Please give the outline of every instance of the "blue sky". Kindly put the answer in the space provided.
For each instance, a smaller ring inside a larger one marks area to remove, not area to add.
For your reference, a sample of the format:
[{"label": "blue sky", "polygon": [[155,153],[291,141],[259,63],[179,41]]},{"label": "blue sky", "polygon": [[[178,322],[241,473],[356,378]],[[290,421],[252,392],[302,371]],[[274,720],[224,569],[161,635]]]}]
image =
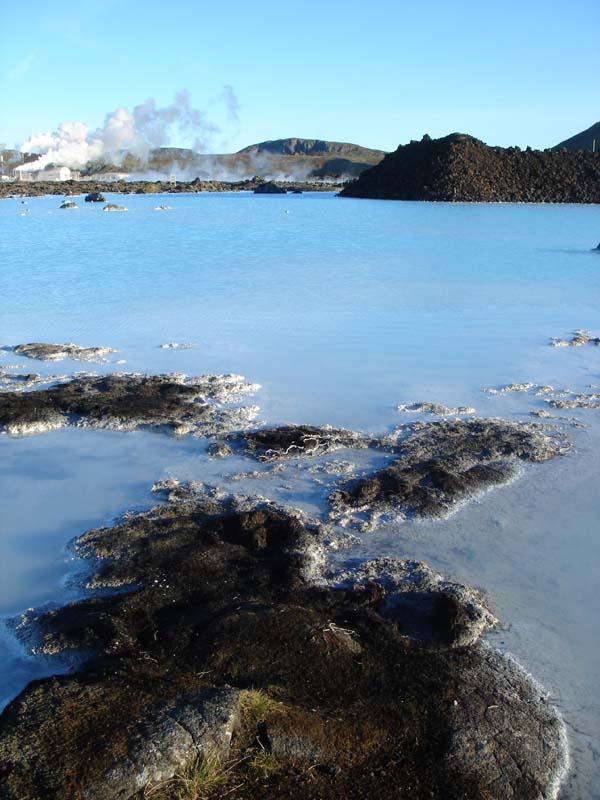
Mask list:
[{"label": "blue sky", "polygon": [[[0,24],[0,140],[11,146],[38,132],[55,130],[63,120],[82,120],[92,128],[103,124],[106,114],[122,106],[129,109],[151,97],[161,107],[171,103],[176,92],[187,89],[194,104],[221,130],[208,138],[207,150],[227,152],[264,139],[300,136],[349,141],[388,150],[426,133],[436,137],[459,129],[492,144],[548,147],[600,120],[600,0],[491,2],[456,0],[449,2],[392,2],[388,0],[311,2],[167,0],[34,0],[25,6],[2,2]],[[172,144],[187,145],[191,139],[174,131]],[[232,96],[239,102],[239,114],[232,114]],[[231,86],[228,103],[224,101],[223,86]]]}]

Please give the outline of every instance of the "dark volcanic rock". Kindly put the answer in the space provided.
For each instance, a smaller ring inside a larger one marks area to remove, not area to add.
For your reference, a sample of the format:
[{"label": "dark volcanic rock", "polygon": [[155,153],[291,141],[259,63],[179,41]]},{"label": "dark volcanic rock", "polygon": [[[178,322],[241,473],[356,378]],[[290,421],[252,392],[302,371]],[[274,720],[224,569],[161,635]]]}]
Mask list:
[{"label": "dark volcanic rock", "polygon": [[[234,181],[204,180],[198,178],[191,181],[178,181],[174,184],[167,180],[161,181],[125,181],[116,183],[107,181],[89,180],[62,182],[50,182],[40,181],[19,183],[18,188],[18,197],[31,197],[52,195],[63,196],[67,190],[73,194],[97,193],[100,188],[107,193],[123,195],[136,194],[167,194],[171,195],[206,192],[227,192],[252,191],[263,179],[254,178]],[[317,180],[306,180],[278,181],[286,190],[298,189],[303,191],[320,192],[332,192],[332,184]],[[10,182],[0,182],[0,198],[15,197],[15,184]]]},{"label": "dark volcanic rock", "polygon": [[546,435],[534,424],[512,423],[491,419],[471,419],[416,424],[408,436],[399,442],[399,457],[393,463],[369,476],[352,481],[330,496],[335,516],[351,515],[356,510],[370,517],[386,512],[423,517],[443,516],[463,500],[510,480],[517,474],[517,462],[522,461],[542,462],[564,453],[570,448],[565,439]]},{"label": "dark volcanic rock", "polygon": [[[263,714],[243,717],[226,780],[211,796],[222,796],[230,789],[251,800],[264,797],[317,798],[503,798],[550,797],[566,761],[564,727],[555,712],[541,700],[539,690],[513,662],[479,644],[461,646],[463,626],[454,622],[472,614],[467,597],[412,567],[404,578],[402,565],[382,581],[372,568],[362,581],[334,588],[316,587],[310,580],[319,559],[319,529],[297,515],[264,502],[213,498],[170,483],[172,501],[107,529],[89,531],[76,543],[80,552],[101,561],[90,582],[96,587],[131,586],[130,591],[86,600],[26,620],[20,628],[40,631],[41,649],[50,652],[70,647],[96,650],[77,674],[34,681],[0,716],[0,798],[11,800],[118,797],[123,800],[169,772],[208,737],[224,743],[236,720],[236,699],[222,688],[261,690],[266,700]],[[264,747],[271,748],[275,772],[258,770]],[[308,763],[310,778],[295,766],[299,759]],[[428,596],[424,610],[420,590]],[[216,713],[206,714],[208,701]]]},{"label": "dark volcanic rock", "polygon": [[94,191],[89,193],[85,196],[85,202],[101,202],[103,203],[107,201],[104,196],[101,192]]},{"label": "dark volcanic rock", "polygon": [[320,168],[314,170],[310,173],[310,177],[322,179],[345,180],[358,177],[362,172],[374,165],[371,163],[364,163],[353,161],[343,158],[335,158],[327,160]]},{"label": "dark volcanic rock", "polygon": [[426,135],[421,141],[401,146],[393,153],[388,154],[379,164],[363,172],[357,180],[342,190],[340,196],[406,200],[502,202],[555,202],[600,203],[600,153],[569,152],[552,150],[534,151],[529,149],[490,147],[475,138],[456,133],[443,138],[433,140]]},{"label": "dark volcanic rock", "polygon": [[268,181],[263,183],[259,183],[254,190],[254,194],[286,194],[286,189],[280,186],[273,182]]},{"label": "dark volcanic rock", "polygon": [[297,456],[308,456],[321,455],[340,448],[362,449],[369,446],[370,440],[352,431],[325,426],[321,427],[306,425],[288,425],[274,428],[266,428],[241,434],[238,438],[245,444],[245,452],[261,461],[272,461]]},{"label": "dark volcanic rock", "polygon": [[240,376],[206,376],[189,380],[181,375],[116,375],[78,377],[46,389],[29,392],[17,392],[9,391],[0,393],[0,429],[12,435],[36,433],[68,425],[87,426],[120,430],[130,430],[143,426],[156,428],[164,426],[178,434],[202,431],[207,435],[235,430],[254,415],[255,408],[226,409],[206,400],[224,400],[236,398],[241,392],[254,390],[255,386],[244,383]]}]

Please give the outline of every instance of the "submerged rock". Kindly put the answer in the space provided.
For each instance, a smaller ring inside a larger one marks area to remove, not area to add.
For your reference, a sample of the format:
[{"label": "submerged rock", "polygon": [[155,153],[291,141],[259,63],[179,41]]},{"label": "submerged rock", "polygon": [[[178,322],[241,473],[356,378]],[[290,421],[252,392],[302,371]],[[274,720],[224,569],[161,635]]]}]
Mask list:
[{"label": "submerged rock", "polygon": [[475,409],[471,407],[460,406],[458,407],[448,407],[438,403],[432,402],[418,402],[410,404],[399,404],[396,409],[401,412],[420,413],[425,413],[440,416],[462,415],[475,413]]},{"label": "submerged rock", "polygon": [[589,331],[582,329],[574,331],[571,339],[561,339],[554,336],[551,340],[551,345],[554,347],[578,347],[590,344],[600,346],[600,337],[594,337]]},{"label": "submerged rock", "polygon": [[197,346],[193,343],[189,342],[168,342],[160,345],[161,349],[167,350],[192,349]]},{"label": "submerged rock", "polygon": [[102,210],[108,212],[124,212],[129,211],[127,207],[121,205],[108,203],[110,204],[105,205]]},{"label": "submerged rock", "polygon": [[187,379],[180,374],[160,375],[115,374],[103,376],[82,376],[48,388],[24,393],[12,391],[0,393],[0,430],[12,435],[36,433],[68,425],[118,430],[131,430],[141,427],[166,428],[179,435],[190,433],[212,435],[237,430],[252,419],[257,411],[256,407],[234,408],[222,408],[216,403],[235,399],[241,394],[254,391],[258,386],[243,382],[242,376],[204,376]]},{"label": "submerged rock", "polygon": [[76,203],[72,201],[65,201],[60,205],[60,209],[77,209],[78,207]]},{"label": "submerged rock", "polygon": [[264,462],[299,456],[312,456],[321,455],[342,448],[362,449],[371,445],[372,441],[357,433],[344,429],[334,428],[330,426],[292,425],[288,425],[272,428],[266,428],[251,432],[247,432],[238,437],[244,444],[246,453]]},{"label": "submerged rock", "polygon": [[542,462],[567,452],[569,445],[564,438],[543,433],[536,424],[514,423],[491,419],[471,419],[416,424],[409,429],[409,433],[398,443],[399,456],[393,463],[369,476],[351,481],[330,496],[334,519],[349,520],[354,512],[364,513],[369,521],[382,513],[404,516],[431,517],[444,516],[461,502],[490,488],[510,481],[518,472],[518,461]]},{"label": "submerged rock", "polygon": [[58,361],[66,359],[70,359],[75,361],[92,362],[106,361],[105,356],[116,351],[109,347],[86,347],[71,343],[61,344],[37,342],[17,345],[13,348],[14,354],[22,355],[28,358],[47,361]]},{"label": "submerged rock", "polygon": [[222,441],[213,442],[208,446],[207,451],[208,455],[214,458],[225,458],[230,456],[233,452],[231,448],[228,444]]},{"label": "submerged rock", "polygon": [[567,397],[558,398],[558,397],[546,400],[547,404],[556,409],[596,409],[600,408],[600,393],[596,392],[586,394],[574,393],[568,393]]},{"label": "submerged rock", "polygon": [[[92,587],[128,587],[128,591],[99,595],[25,619],[20,631],[38,637],[42,651],[86,650],[88,660],[78,673],[35,681],[0,715],[0,776],[2,800],[129,798],[172,773],[187,755],[204,749],[207,738],[227,746],[237,718],[237,689],[252,689],[249,701],[242,702],[240,733],[232,739],[231,765],[218,788],[219,797],[236,790],[245,798],[286,797],[297,799],[365,797],[458,798],[552,797],[567,759],[563,722],[540,694],[540,690],[515,663],[475,641],[477,633],[494,620],[476,593],[448,582],[415,562],[366,564],[357,581],[344,577],[335,588],[313,582],[323,561],[321,528],[300,515],[263,501],[203,494],[195,487],[169,482],[169,502],[108,528],[89,531],[76,542],[77,551],[93,559]],[[266,751],[271,761],[261,770]]]},{"label": "submerged rock", "polygon": [[516,392],[533,392],[536,396],[540,396],[550,394],[554,392],[554,387],[542,384],[536,384],[532,382],[522,382],[518,383],[513,383],[498,387],[492,387],[483,389],[484,393],[492,395],[501,395]]}]

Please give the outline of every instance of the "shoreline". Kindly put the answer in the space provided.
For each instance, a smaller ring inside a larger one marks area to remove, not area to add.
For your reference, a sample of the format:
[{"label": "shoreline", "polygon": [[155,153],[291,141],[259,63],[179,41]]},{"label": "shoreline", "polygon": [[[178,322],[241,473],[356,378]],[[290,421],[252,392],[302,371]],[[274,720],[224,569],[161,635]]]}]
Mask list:
[{"label": "shoreline", "polygon": [[[35,182],[0,183],[0,199],[17,199],[50,195],[57,196],[78,196],[98,192],[124,195],[139,194],[186,194],[253,191],[258,187],[267,182],[260,177],[246,180],[229,182],[213,180],[178,181],[174,184],[169,181],[127,181],[105,182],[95,180],[91,181]],[[337,192],[344,186],[340,183],[334,183],[295,181],[277,181],[272,182],[289,192]]]},{"label": "shoreline", "polygon": [[[421,562],[378,558],[353,571],[332,572],[328,562],[334,528],[258,496],[227,495],[220,489],[168,480],[152,487],[167,496],[165,502],[78,537],[74,548],[88,561],[86,598],[23,616],[19,629],[38,640],[38,653],[88,652],[84,663],[71,674],[34,681],[11,703],[0,718],[0,750],[8,767],[6,797],[65,797],[77,787],[88,797],[136,797],[142,785],[170,779],[194,751],[205,758],[216,741],[222,758],[256,759],[267,751],[272,769],[266,777],[261,770],[240,766],[231,773],[247,798],[262,797],[271,785],[287,790],[290,797],[345,797],[350,786],[377,788],[379,797],[400,786],[421,797],[442,785],[476,796],[495,770],[499,790],[556,796],[557,778],[567,767],[563,721],[522,669],[481,642],[480,635],[496,623],[479,592],[444,579]],[[355,432],[323,426],[243,427],[235,434],[220,433],[219,454],[232,449],[255,461],[271,464],[349,449],[377,448],[391,454],[391,466],[354,482],[344,475],[332,506],[363,504],[366,491],[375,512],[397,505],[434,519],[439,516],[438,488],[459,500],[477,496],[477,487],[504,482],[513,475],[495,466],[498,456],[542,462],[564,452],[534,425],[458,419],[403,426],[403,435],[375,440]],[[44,430],[41,401],[55,393],[52,413],[76,414],[103,429],[111,429],[113,414],[119,417],[118,429],[152,425],[186,434],[194,429],[182,421],[201,393],[222,391],[209,376],[165,385],[166,376],[119,378],[72,378],[75,394],[89,398],[73,407],[69,385],[8,396],[8,413],[16,432]],[[419,473],[431,448],[437,457],[422,485],[436,485],[427,502],[404,481],[402,470]],[[480,737],[491,742],[506,728],[520,732],[519,750],[501,736],[484,758],[475,746]],[[210,711],[212,722],[189,743],[172,726],[182,713],[186,730],[194,730]],[[259,721],[247,711],[248,692],[258,692],[262,709]],[[55,725],[68,712],[70,733],[56,744]],[[320,765],[312,795],[303,777]],[[93,392],[99,379],[108,395],[99,406]],[[115,401],[126,389],[127,403],[113,411]],[[545,749],[540,751],[539,728],[544,729]],[[521,766],[517,777],[511,768],[516,758]],[[397,480],[399,489],[390,495],[390,482]],[[483,709],[471,697],[486,697]]]}]

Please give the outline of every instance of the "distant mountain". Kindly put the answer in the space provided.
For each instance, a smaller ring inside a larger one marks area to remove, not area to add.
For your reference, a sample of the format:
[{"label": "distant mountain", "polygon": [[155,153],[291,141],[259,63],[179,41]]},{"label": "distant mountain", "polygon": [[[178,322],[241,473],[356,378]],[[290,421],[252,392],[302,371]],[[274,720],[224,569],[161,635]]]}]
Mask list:
[{"label": "distant mountain", "polygon": [[345,197],[409,200],[499,202],[557,202],[600,203],[600,154],[580,152],[573,153],[554,150],[536,151],[529,149],[492,147],[466,134],[455,133],[442,138],[432,139],[427,135],[420,141],[413,141],[389,154],[377,165],[363,172],[357,180],[346,187],[340,194]]},{"label": "distant mountain", "polygon": [[300,156],[338,158],[343,158],[349,161],[376,164],[383,158],[386,152],[348,143],[322,140],[294,138],[269,140],[243,148],[239,153],[260,154],[270,154],[288,156]]},{"label": "distant mountain", "polygon": [[555,146],[553,149],[565,148],[571,152],[575,152],[579,150],[588,151],[592,151],[594,142],[596,151],[600,151],[600,122],[597,122],[589,128],[569,138]]},{"label": "distant mountain", "polygon": [[244,180],[259,175],[270,180],[308,180],[313,179],[339,182],[357,177],[361,172],[380,161],[386,153],[354,144],[311,139],[290,138],[263,142],[249,146],[233,154],[201,154],[185,148],[162,147],[152,150],[147,159],[142,160],[130,154],[125,154],[119,166],[104,164],[89,164],[81,173],[86,176],[111,172],[118,170],[140,177],[159,178],[175,174],[179,180],[191,180],[198,177],[204,180]]}]

